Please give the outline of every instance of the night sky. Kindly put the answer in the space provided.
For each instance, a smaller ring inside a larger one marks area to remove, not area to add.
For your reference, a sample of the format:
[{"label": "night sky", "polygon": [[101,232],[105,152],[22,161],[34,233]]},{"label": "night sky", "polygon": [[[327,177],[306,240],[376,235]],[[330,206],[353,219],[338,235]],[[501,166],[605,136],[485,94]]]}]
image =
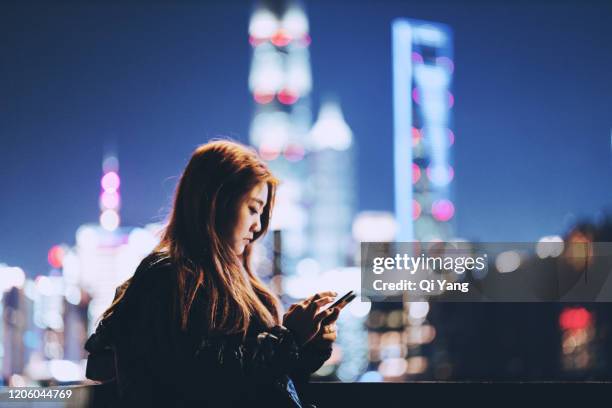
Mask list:
[{"label": "night sky", "polygon": [[[30,275],[47,272],[46,253],[56,243],[74,244],[76,228],[85,222],[97,222],[102,157],[107,147],[115,146],[120,162],[123,225],[139,226],[165,218],[176,180],[194,147],[210,138],[226,135],[246,143],[253,105],[247,84],[251,51],[247,31],[252,2],[115,2],[2,2],[0,6],[0,135],[1,141],[0,262],[23,267]],[[562,233],[582,216],[594,220],[612,205],[611,126],[612,122],[612,2],[552,2],[319,1],[306,3],[312,41],[310,49],[314,85],[313,108],[316,113],[322,96],[337,96],[357,142],[358,210],[393,210],[391,39],[390,22],[398,16],[444,22],[455,31],[454,119],[456,142],[454,146],[456,227],[458,237],[492,241],[533,241],[546,234]]]}]

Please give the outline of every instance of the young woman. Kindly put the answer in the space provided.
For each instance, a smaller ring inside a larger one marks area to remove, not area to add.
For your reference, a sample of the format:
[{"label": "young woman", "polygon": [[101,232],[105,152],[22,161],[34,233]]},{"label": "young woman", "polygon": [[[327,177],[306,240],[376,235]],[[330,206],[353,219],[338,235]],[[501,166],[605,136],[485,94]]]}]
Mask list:
[{"label": "young woman", "polygon": [[245,146],[230,141],[216,141],[197,147],[179,181],[170,218],[159,245],[138,267],[133,277],[118,288],[115,299],[85,346],[90,353],[87,370],[88,378],[101,381],[112,379],[117,388],[117,406],[198,406],[231,407],[235,406],[306,407],[298,396],[294,383],[308,378],[331,355],[331,344],[336,339],[335,324],[339,310],[320,310],[337,295],[332,292],[322,292],[290,307],[281,320],[279,301],[255,275],[250,265],[252,244],[266,233],[270,220],[278,181],[253,151]]}]

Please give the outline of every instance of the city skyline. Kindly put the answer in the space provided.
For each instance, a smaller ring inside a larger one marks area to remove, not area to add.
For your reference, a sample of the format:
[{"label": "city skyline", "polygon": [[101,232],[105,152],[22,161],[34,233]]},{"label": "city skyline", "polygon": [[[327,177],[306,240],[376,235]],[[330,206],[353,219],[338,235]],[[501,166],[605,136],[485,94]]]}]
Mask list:
[{"label": "city skyline", "polygon": [[[5,232],[0,240],[0,262],[21,267],[31,276],[48,272],[47,251],[54,245],[64,242],[73,246],[78,226],[97,220],[102,160],[108,143],[114,143],[121,164],[122,190],[122,225],[140,226],[163,219],[170,203],[175,182],[194,146],[222,134],[247,143],[253,103],[247,87],[250,56],[247,26],[252,7],[251,2],[223,4],[141,5],[133,3],[117,6],[60,4],[54,6],[32,3],[2,7],[2,28],[8,46],[0,86],[10,102],[2,109],[0,124],[4,152],[10,161],[1,171],[7,197],[0,206]],[[605,182],[610,176],[610,135],[612,103],[612,56],[604,51],[612,30],[606,23],[611,6],[573,3],[529,5],[530,14],[523,13],[524,5],[470,3],[463,5],[386,2],[380,5],[337,2],[330,4],[305,3],[311,26],[314,113],[322,96],[332,91],[341,102],[346,121],[353,131],[357,150],[358,210],[393,211],[391,21],[398,16],[439,21],[451,26],[455,34],[454,122],[456,234],[467,239],[525,241],[563,232],[582,217],[594,218],[612,202],[612,192]]]}]

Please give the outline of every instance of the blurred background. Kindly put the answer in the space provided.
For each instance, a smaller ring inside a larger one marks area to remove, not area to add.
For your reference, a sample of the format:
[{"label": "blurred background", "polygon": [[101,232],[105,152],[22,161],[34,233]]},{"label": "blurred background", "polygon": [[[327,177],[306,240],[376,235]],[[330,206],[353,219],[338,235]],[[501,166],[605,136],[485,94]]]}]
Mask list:
[{"label": "blurred background", "polygon": [[[282,181],[270,234],[257,246],[257,271],[288,305],[321,289],[356,290],[360,287],[359,243],[367,241],[404,241],[533,242],[532,253],[506,253],[493,260],[488,273],[535,274],[545,262],[562,262],[562,253],[542,251],[542,242],[612,242],[612,24],[612,4],[603,2],[399,1],[284,1],[166,2],[3,2],[0,6],[0,136],[2,143],[0,233],[0,363],[3,386],[73,384],[83,381],[86,354],[82,346],[120,283],[129,278],[142,258],[154,247],[168,211],[176,182],[194,147],[215,137],[228,137],[254,146]],[[400,303],[353,302],[342,314],[333,356],[315,375],[319,381],[363,382],[437,380],[612,380],[612,310],[607,303],[434,303],[420,298]]]}]

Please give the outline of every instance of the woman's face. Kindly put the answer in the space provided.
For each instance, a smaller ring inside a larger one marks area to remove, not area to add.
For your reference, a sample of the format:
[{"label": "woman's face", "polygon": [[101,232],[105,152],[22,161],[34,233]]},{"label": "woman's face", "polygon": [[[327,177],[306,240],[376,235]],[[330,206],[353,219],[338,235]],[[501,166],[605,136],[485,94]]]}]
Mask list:
[{"label": "woman's face", "polygon": [[246,246],[252,242],[254,234],[261,230],[261,215],[266,204],[267,204],[268,190],[267,183],[260,183],[245,195],[238,204],[236,222],[231,233],[230,240],[230,244],[234,252],[238,255],[242,255]]}]

